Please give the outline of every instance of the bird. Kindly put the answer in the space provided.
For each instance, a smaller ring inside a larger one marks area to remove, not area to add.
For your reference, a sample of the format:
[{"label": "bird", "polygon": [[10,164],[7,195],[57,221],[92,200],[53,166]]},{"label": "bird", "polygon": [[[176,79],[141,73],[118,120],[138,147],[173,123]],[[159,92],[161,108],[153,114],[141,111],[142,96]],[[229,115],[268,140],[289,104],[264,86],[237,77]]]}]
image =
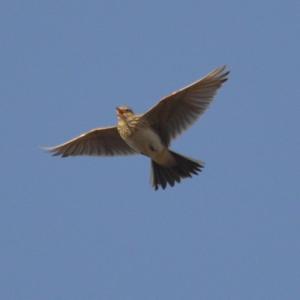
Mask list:
[{"label": "bird", "polygon": [[133,110],[127,105],[116,107],[117,125],[113,126],[97,128],[93,129],[57,146],[45,148],[55,156],[59,156],[63,157],[84,155],[93,156],[108,156],[141,154],[151,159],[151,179],[154,190],[164,189],[168,186],[172,187],[183,179],[197,175],[201,172],[204,166],[204,162],[177,153],[170,149],[171,141],[177,137],[184,131],[190,127],[206,110],[214,98],[218,90],[224,82],[228,80],[229,71],[225,65],[214,70],[195,82],[164,97],[155,105],[143,114],[135,114]]}]

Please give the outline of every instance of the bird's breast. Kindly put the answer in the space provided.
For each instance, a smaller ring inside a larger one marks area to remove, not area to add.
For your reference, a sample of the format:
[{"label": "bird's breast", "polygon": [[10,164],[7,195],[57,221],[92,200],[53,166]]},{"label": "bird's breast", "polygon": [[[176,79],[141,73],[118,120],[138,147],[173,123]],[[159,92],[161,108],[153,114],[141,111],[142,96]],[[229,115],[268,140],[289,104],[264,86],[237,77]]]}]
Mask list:
[{"label": "bird's breast", "polygon": [[125,140],[126,143],[135,150],[135,151],[140,152],[148,156],[152,157],[155,153],[160,152],[165,148],[161,141],[160,137],[150,128],[146,128],[142,127],[135,131],[132,135],[128,136]]}]

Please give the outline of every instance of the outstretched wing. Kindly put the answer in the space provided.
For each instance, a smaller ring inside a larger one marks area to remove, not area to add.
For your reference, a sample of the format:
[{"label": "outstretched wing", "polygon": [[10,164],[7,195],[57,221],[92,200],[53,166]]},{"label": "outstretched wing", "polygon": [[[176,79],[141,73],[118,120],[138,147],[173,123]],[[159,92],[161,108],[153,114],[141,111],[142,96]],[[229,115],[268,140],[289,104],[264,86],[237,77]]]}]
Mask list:
[{"label": "outstretched wing", "polygon": [[194,123],[204,112],[212,101],[217,91],[228,78],[229,71],[226,70],[226,66],[224,66],[216,69],[201,79],[184,88],[179,90],[164,98],[160,101],[141,117],[149,122],[153,129],[155,129],[160,136],[165,145],[169,145],[171,139],[174,138]]},{"label": "outstretched wing", "polygon": [[137,154],[132,148],[127,145],[125,141],[121,138],[118,132],[117,127],[108,127],[106,128],[97,128],[92,130],[62,144],[52,147],[46,149],[54,155],[59,155],[63,157],[72,156],[84,155],[97,156],[105,156],[124,155]]}]

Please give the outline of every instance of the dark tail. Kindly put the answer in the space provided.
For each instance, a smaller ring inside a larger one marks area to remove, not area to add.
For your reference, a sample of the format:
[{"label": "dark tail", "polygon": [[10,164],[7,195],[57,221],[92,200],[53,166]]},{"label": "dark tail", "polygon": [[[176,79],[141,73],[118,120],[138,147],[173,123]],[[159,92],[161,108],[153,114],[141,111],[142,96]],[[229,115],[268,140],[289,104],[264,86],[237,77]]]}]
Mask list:
[{"label": "dark tail", "polygon": [[174,186],[175,182],[180,182],[184,178],[188,177],[192,177],[192,173],[196,175],[201,171],[204,166],[204,162],[194,160],[183,156],[174,152],[170,151],[175,159],[176,163],[173,167],[166,167],[158,164],[152,160],[152,185],[156,191],[160,186],[165,189],[167,185]]}]

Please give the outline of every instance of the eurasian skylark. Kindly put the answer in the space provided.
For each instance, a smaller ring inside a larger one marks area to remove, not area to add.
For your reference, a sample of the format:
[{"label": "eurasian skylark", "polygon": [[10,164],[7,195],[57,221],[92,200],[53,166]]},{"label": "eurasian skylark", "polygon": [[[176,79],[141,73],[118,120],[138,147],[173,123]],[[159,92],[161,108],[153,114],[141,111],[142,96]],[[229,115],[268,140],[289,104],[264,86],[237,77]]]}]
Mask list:
[{"label": "eurasian skylark", "polygon": [[150,157],[152,166],[152,184],[156,191],[161,186],[164,190],[167,185],[174,186],[175,182],[180,182],[182,178],[190,177],[194,174],[201,172],[204,165],[202,161],[189,158],[174,152],[169,149],[171,140],[175,138],[195,122],[207,108],[212,101],[217,91],[228,78],[229,71],[224,66],[216,69],[201,79],[165,97],[147,112],[139,115],[134,114],[133,110],[126,106],[120,106],[116,108],[117,117],[118,121],[117,126],[98,128],[92,130],[62,144],[46,149],[55,155],[59,155],[63,157],[83,155],[106,156],[140,154]]}]

